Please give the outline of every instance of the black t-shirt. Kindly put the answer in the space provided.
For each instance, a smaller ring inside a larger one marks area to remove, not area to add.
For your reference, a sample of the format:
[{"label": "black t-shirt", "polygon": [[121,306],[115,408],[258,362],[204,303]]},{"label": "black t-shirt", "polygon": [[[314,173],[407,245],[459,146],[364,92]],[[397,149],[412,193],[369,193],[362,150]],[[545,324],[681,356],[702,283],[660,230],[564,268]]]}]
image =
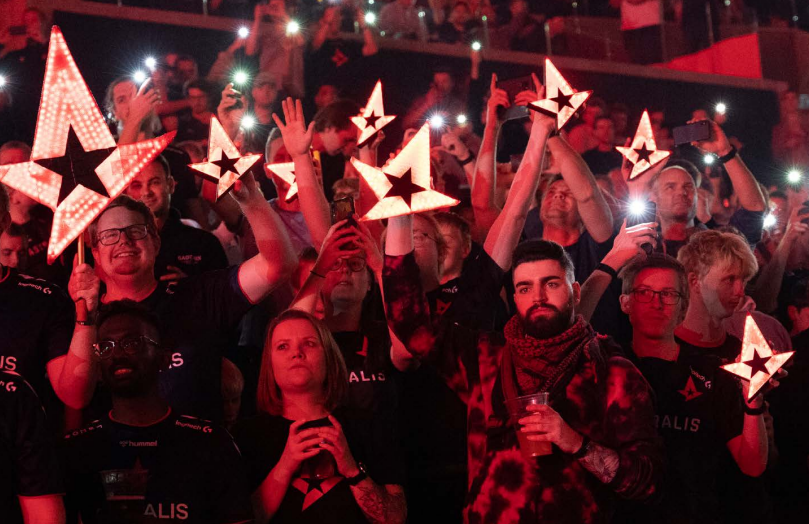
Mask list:
[{"label": "black t-shirt", "polygon": [[0,369],[19,373],[31,383],[41,397],[47,385],[46,372],[46,365],[49,361],[67,354],[73,333],[75,310],[74,305],[65,292],[58,287],[46,281],[20,274],[17,270],[0,267],[0,280],[7,271],[7,276],[0,283]]},{"label": "black t-shirt", "polygon": [[214,420],[221,420],[221,359],[229,342],[229,336],[251,305],[248,299],[241,290],[238,279],[239,265],[228,269],[209,272],[172,283],[161,282],[153,293],[140,303],[158,315],[163,325],[164,341],[171,353],[171,367],[160,375],[161,396],[179,411]]},{"label": "black t-shirt", "polygon": [[618,151],[612,150],[605,152],[595,148],[582,153],[582,159],[585,161],[592,172],[597,175],[605,175],[614,169],[621,167],[623,157]]},{"label": "black t-shirt", "polygon": [[209,137],[210,123],[203,122],[194,117],[190,112],[180,113],[176,138],[177,143],[190,140],[191,141],[207,141]]},{"label": "black t-shirt", "polygon": [[505,273],[478,243],[473,243],[470,253],[464,261],[462,271],[460,276],[427,293],[428,300],[435,316],[439,316],[451,322],[456,322],[466,327],[487,331],[500,331],[508,320],[508,315],[505,305],[500,297]]},{"label": "black t-shirt", "polygon": [[[342,523],[368,523],[356,501],[349,486],[332,465],[332,476],[318,480],[311,479],[308,465],[304,464],[296,474],[286,492],[283,501],[272,519],[273,523],[317,524]],[[249,485],[252,493],[256,490],[279,461],[287,442],[291,421],[279,416],[261,414],[238,425],[233,433],[248,469]],[[357,418],[352,411],[338,409],[334,413],[342,427],[354,459],[365,464],[369,476],[378,484],[403,484],[403,463],[400,456],[396,456],[394,443],[374,438],[362,418]]]},{"label": "black t-shirt", "polygon": [[[744,422],[743,401],[738,383],[733,376],[718,368],[723,362],[710,349],[695,347],[677,339],[681,351],[676,362],[652,358],[637,359],[638,367],[654,391],[656,402],[656,424],[659,433],[664,440],[668,466],[660,500],[645,510],[656,518],[646,521],[703,523],[723,521],[718,488],[720,470],[729,454],[726,447],[727,442],[741,434]],[[719,351],[727,351],[730,347],[724,347]]]},{"label": "black t-shirt", "polygon": [[172,201],[178,208],[183,209],[186,200],[199,196],[199,190],[197,189],[195,171],[191,170],[188,166],[192,161],[189,155],[181,149],[169,145],[161,154],[166,160],[169,165],[172,176],[176,183],[175,190],[172,196]]},{"label": "black t-shirt", "polygon": [[34,497],[64,493],[59,464],[47,426],[45,413],[35,391],[21,376],[14,372],[0,371],[0,472],[0,522],[7,524],[23,524],[17,496]]},{"label": "black t-shirt", "polygon": [[341,153],[331,155],[325,152],[320,152],[320,158],[324,193],[327,200],[331,201],[333,197],[332,185],[338,180],[342,179],[344,175],[346,157]]},{"label": "black t-shirt", "polygon": [[348,99],[363,98],[361,94],[368,84],[369,76],[372,83],[374,76],[365,74],[371,63],[371,57],[363,57],[362,52],[363,43],[336,39],[329,39],[324,42],[318,50],[309,50],[305,60],[306,91],[310,93],[316,93],[321,85],[327,84],[336,86],[343,96]]},{"label": "black t-shirt", "polygon": [[137,523],[173,521],[191,523],[218,523],[239,522],[251,519],[252,513],[244,468],[233,440],[225,430],[205,420],[175,414],[172,410],[163,420],[146,427],[135,427],[116,422],[106,416],[64,436],[62,452],[68,479],[66,505],[69,513],[79,512],[84,523]]},{"label": "black t-shirt", "polygon": [[180,213],[172,207],[168,218],[160,232],[161,246],[155,262],[155,277],[158,278],[168,272],[167,265],[179,267],[187,276],[194,276],[209,271],[220,269],[225,269],[228,265],[228,260],[220,242],[212,233],[183,224],[180,219]]}]

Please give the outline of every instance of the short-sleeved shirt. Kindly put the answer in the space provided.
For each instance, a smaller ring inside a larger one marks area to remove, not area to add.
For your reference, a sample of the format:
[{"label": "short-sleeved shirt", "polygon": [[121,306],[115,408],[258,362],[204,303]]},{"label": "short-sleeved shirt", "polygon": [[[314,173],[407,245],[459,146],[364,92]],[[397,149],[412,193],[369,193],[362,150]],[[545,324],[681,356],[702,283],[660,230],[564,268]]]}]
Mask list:
[{"label": "short-sleeved shirt", "polygon": [[66,504],[69,513],[79,513],[84,523],[154,522],[215,523],[243,522],[253,518],[244,468],[233,440],[225,430],[206,420],[176,414],[172,411],[163,419],[147,427],[131,426],[114,421],[107,416],[65,435],[62,448],[68,488]]},{"label": "short-sleeved shirt", "polygon": [[300,211],[289,211],[281,209],[277,203],[278,199],[276,198],[269,201],[270,205],[278,215],[285,227],[296,253],[300,253],[303,249],[313,246],[312,238],[302,212]]},{"label": "short-sleeved shirt", "polygon": [[[272,521],[279,524],[292,523],[299,524],[368,523],[355,499],[349,486],[333,465],[326,468],[329,472],[318,480],[311,477],[309,464],[304,464],[295,475]],[[250,490],[255,492],[280,459],[287,441],[292,421],[279,416],[261,414],[236,426],[234,436],[247,466]],[[380,485],[403,485],[403,460],[395,452],[395,446],[388,442],[373,437],[361,418],[357,418],[348,410],[337,409],[334,413],[342,427],[354,459],[364,464],[370,478]],[[329,462],[329,456],[324,456],[323,460]]]},{"label": "short-sleeved shirt", "polygon": [[17,496],[32,497],[60,494],[64,492],[60,472],[59,463],[47,425],[45,413],[34,389],[17,373],[4,371],[0,371],[0,469],[3,473],[0,477],[0,522],[7,524],[23,524]]},{"label": "short-sleeved shirt", "polygon": [[[75,311],[74,305],[65,292],[54,284],[19,273],[16,269],[0,268],[0,342],[0,370],[12,371],[20,374],[30,382],[41,397],[47,383],[46,366],[49,361],[67,354],[73,334]],[[2,280],[2,273],[8,275]]]},{"label": "short-sleeved shirt", "polygon": [[214,420],[221,420],[221,359],[229,342],[229,336],[252,305],[241,289],[238,279],[239,266],[234,266],[229,269],[209,272],[172,283],[160,282],[155,291],[140,303],[158,315],[163,325],[164,344],[171,353],[171,366],[160,375],[161,396],[179,411]]},{"label": "short-sleeved shirt", "polygon": [[180,219],[180,213],[176,209],[171,208],[167,219],[160,232],[161,246],[155,262],[155,277],[157,278],[169,272],[167,266],[176,266],[188,276],[194,276],[211,270],[224,269],[228,266],[227,257],[219,240],[210,232],[183,224]]}]

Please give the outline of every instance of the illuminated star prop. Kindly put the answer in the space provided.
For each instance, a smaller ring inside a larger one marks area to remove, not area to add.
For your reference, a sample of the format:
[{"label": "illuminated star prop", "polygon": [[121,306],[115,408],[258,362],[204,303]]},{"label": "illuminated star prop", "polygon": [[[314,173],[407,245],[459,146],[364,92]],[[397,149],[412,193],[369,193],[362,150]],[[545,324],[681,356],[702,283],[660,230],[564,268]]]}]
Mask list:
[{"label": "illuminated star prop", "polygon": [[669,157],[671,153],[669,151],[657,150],[648,112],[644,111],[634,138],[630,147],[616,147],[617,150],[628,160],[634,164],[633,168],[630,174],[629,179],[631,180],[639,176],[655,165]]},{"label": "illuminated star prop", "polygon": [[750,382],[748,400],[752,399],[755,395],[769,380],[792,356],[794,352],[773,353],[766,340],[751,315],[748,314],[745,324],[744,335],[740,361],[732,364],[721,366],[725,370],[738,376]]},{"label": "illuminated star prop", "polygon": [[382,94],[382,82],[378,81],[363,111],[357,116],[351,117],[351,121],[360,129],[361,133],[360,137],[358,141],[358,146],[361,147],[370,141],[377,133],[380,130],[396,118],[396,115],[385,115],[384,110]]},{"label": "illuminated star prop", "polygon": [[557,129],[561,129],[579,108],[591,95],[593,91],[576,92],[559,72],[549,59],[545,61],[545,78],[546,98],[529,104],[528,108],[556,118],[557,122]]},{"label": "illuminated star prop", "polygon": [[202,174],[202,176],[217,184],[217,200],[231,190],[235,182],[255,164],[261,158],[261,154],[251,154],[242,156],[227,134],[217,118],[212,116],[210,127],[208,155],[208,161],[189,165],[190,168]]},{"label": "illuminated star prop", "polygon": [[284,163],[268,164],[267,168],[271,170],[274,174],[280,178],[290,186],[284,198],[287,203],[291,201],[298,195],[298,186],[296,180],[296,176],[294,172],[294,162],[286,162]]},{"label": "illuminated star prop", "polygon": [[54,26],[51,33],[41,100],[31,158],[28,162],[0,166],[0,181],[53,210],[54,214],[47,254],[48,263],[52,263],[73,240],[77,238],[113,199],[117,197],[145,166],[151,162],[174,138],[173,132],[154,139],[125,145],[117,145],[76,65],[59,28]]},{"label": "illuminated star prop", "polygon": [[370,187],[379,200],[360,220],[363,221],[374,220],[422,212],[435,209],[457,205],[459,201],[432,189],[430,183],[430,126],[426,122],[400,153],[381,168],[372,167],[352,157],[351,162]]}]

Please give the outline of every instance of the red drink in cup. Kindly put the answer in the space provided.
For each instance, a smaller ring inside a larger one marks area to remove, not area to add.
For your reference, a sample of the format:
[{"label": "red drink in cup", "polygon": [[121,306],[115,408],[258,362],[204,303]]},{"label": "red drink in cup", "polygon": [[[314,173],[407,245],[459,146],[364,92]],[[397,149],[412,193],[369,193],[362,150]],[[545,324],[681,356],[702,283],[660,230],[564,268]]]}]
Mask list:
[{"label": "red drink in cup", "polygon": [[530,460],[536,457],[548,455],[552,453],[552,446],[550,442],[528,440],[528,433],[521,431],[522,427],[517,421],[527,416],[538,414],[528,410],[528,406],[533,405],[548,405],[548,392],[540,392],[538,393],[521,396],[505,400],[505,402],[509,415],[509,423],[514,425],[516,432],[520,449],[526,459]]}]

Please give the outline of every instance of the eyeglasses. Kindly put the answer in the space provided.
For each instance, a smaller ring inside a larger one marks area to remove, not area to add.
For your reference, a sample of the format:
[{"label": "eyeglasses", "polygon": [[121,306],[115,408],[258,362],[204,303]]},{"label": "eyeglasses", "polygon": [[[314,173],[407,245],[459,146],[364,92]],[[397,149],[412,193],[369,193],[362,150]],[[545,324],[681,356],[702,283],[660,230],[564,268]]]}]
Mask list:
[{"label": "eyeglasses", "polygon": [[414,231],[413,236],[414,246],[420,246],[424,244],[429,240],[436,240],[425,233],[418,231]]},{"label": "eyeglasses", "polygon": [[118,347],[127,355],[133,355],[141,351],[146,343],[159,346],[157,342],[146,336],[143,335],[138,337],[124,339],[120,341],[106,340],[93,344],[92,347],[96,356],[101,359],[108,359],[112,354],[114,349]]},{"label": "eyeglasses", "polygon": [[663,304],[668,305],[677,305],[682,297],[682,294],[678,292],[669,290],[656,291],[648,288],[636,288],[631,291],[637,302],[642,303],[650,303],[658,294]]},{"label": "eyeglasses", "polygon": [[97,235],[98,242],[102,245],[108,246],[117,244],[120,240],[121,234],[123,231],[129,239],[133,241],[142,239],[146,237],[148,233],[148,224],[134,224],[123,228],[113,228],[101,231]]},{"label": "eyeglasses", "polygon": [[342,269],[346,264],[351,272],[358,272],[362,271],[366,268],[367,264],[365,258],[351,257],[349,258],[342,258],[338,259],[330,269],[330,271],[338,271]]}]

